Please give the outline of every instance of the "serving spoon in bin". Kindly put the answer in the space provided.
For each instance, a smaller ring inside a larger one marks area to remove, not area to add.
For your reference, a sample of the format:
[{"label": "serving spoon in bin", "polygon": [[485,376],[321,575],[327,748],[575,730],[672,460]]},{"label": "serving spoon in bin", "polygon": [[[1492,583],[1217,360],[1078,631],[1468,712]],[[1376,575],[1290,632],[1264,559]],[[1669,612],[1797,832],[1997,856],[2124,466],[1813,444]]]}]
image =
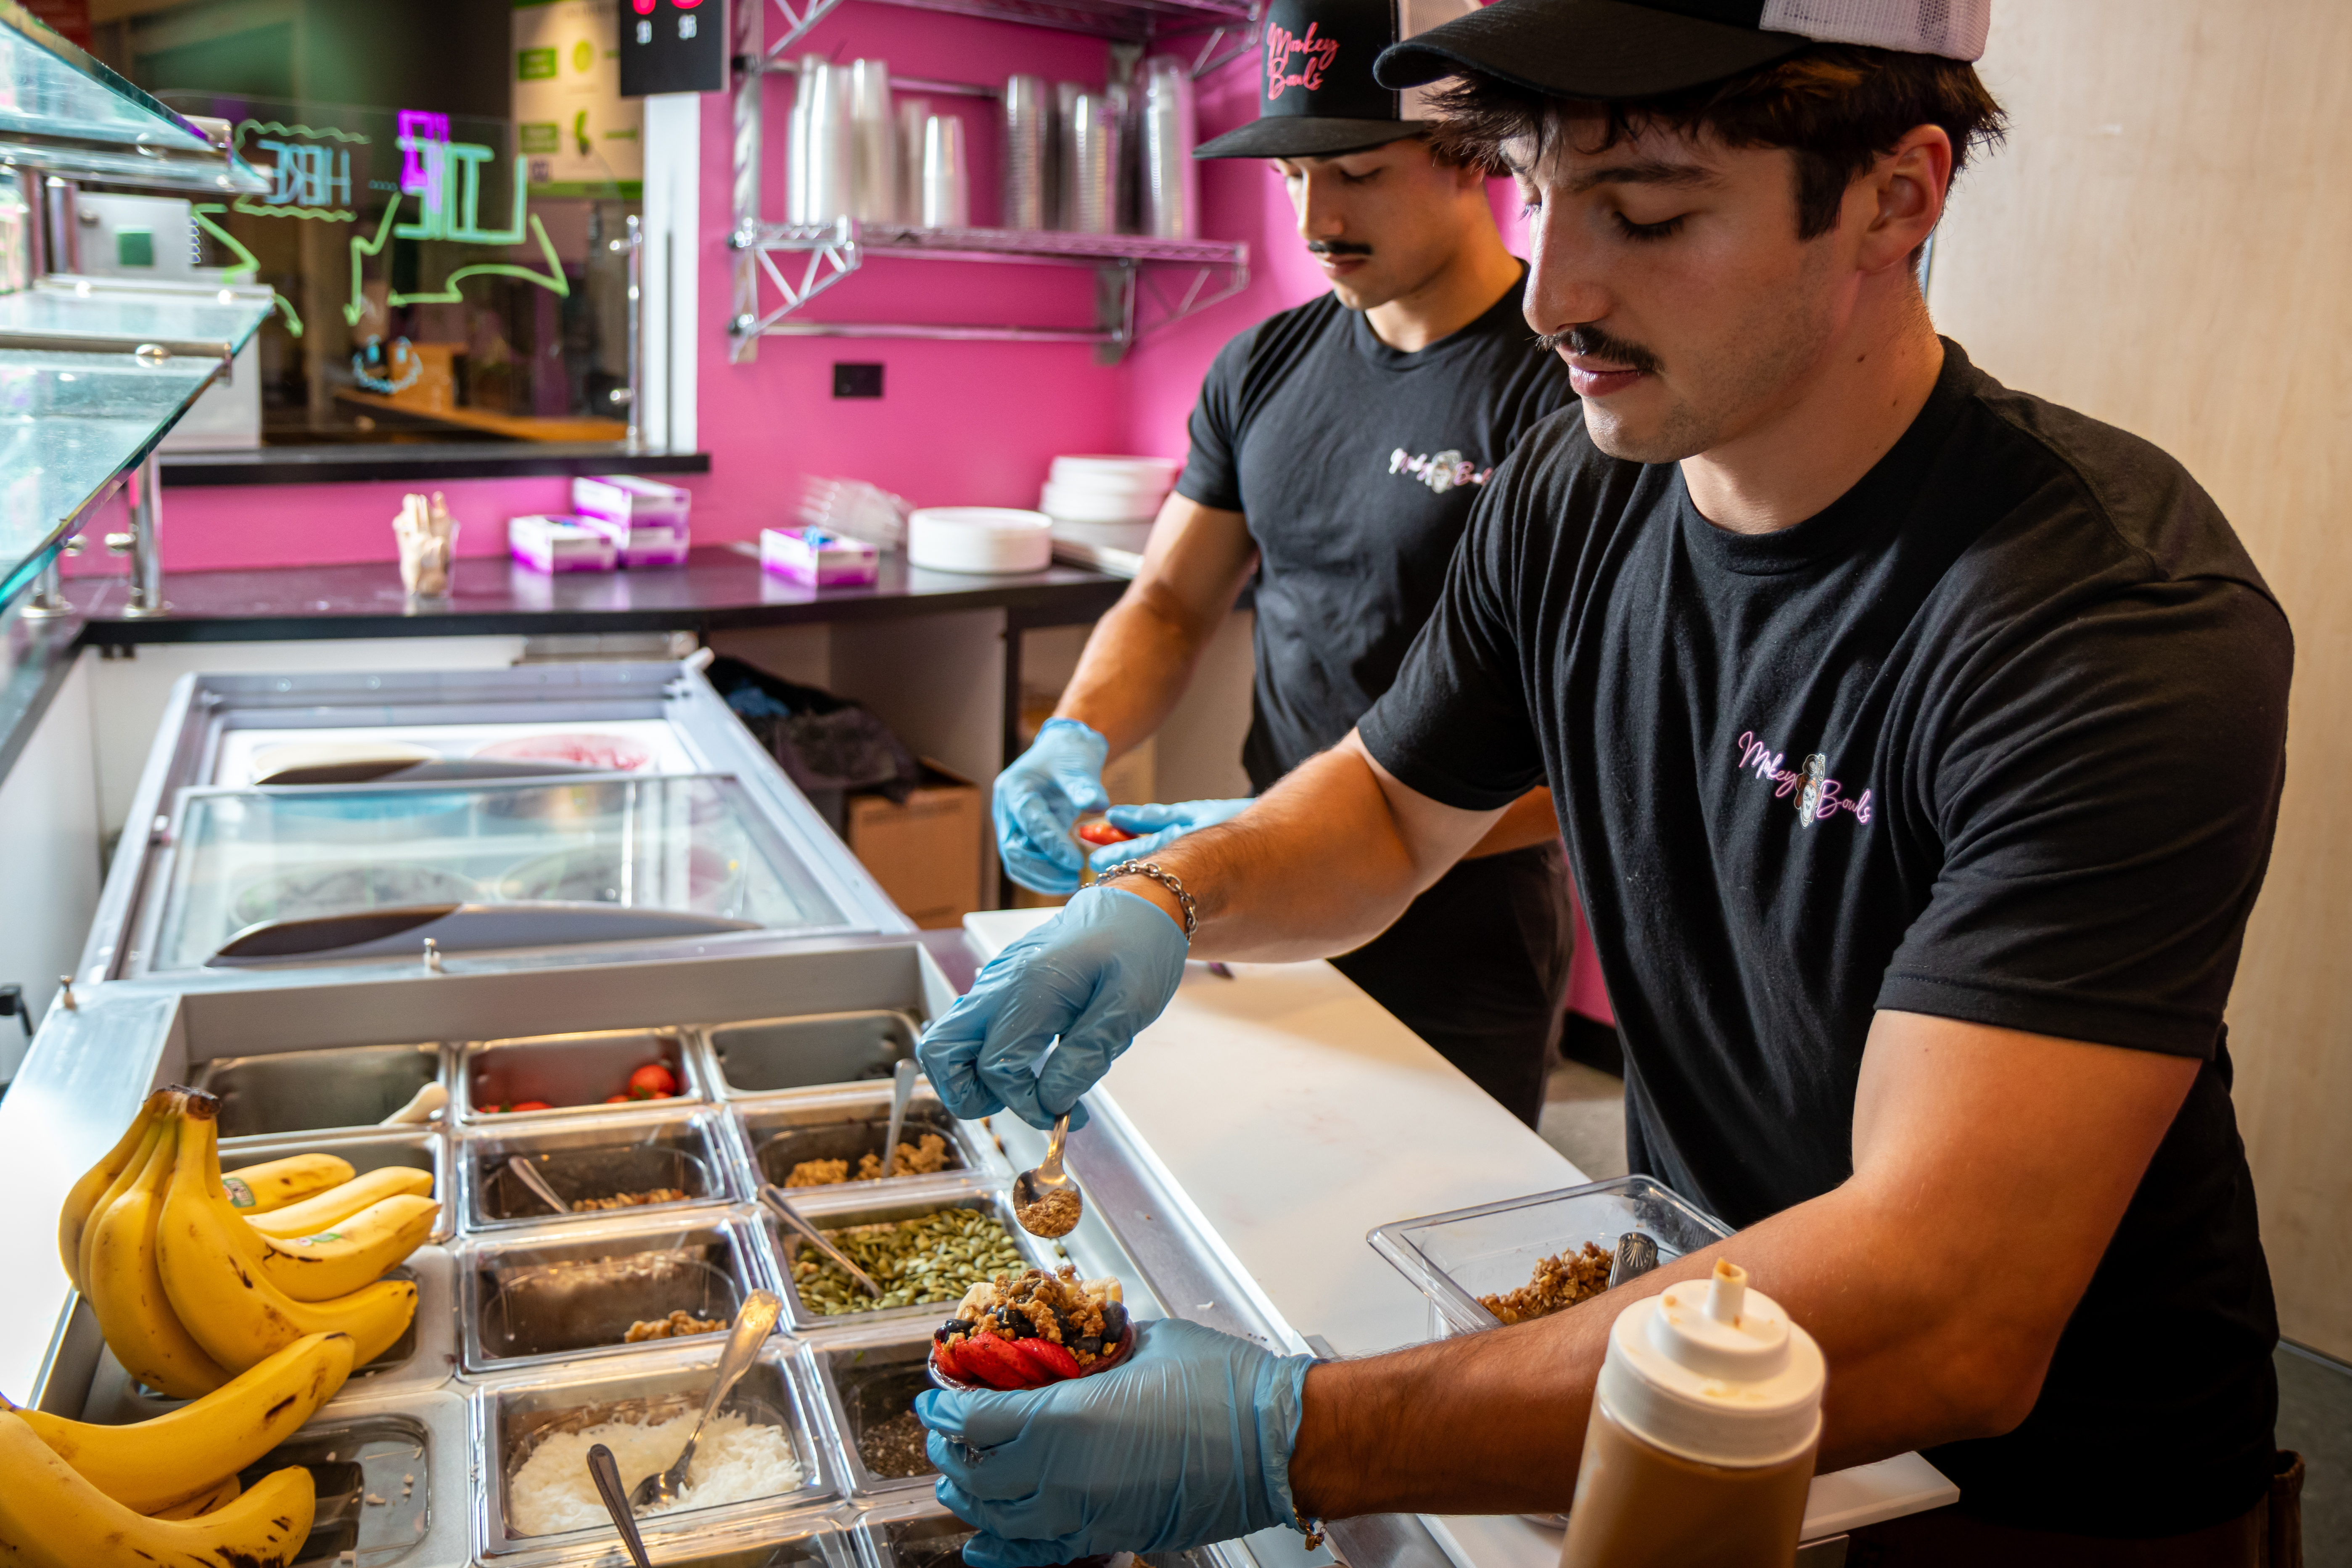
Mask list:
[{"label": "serving spoon in bin", "polygon": [[571,1205],[558,1195],[538,1170],[524,1156],[518,1154],[510,1157],[508,1163],[509,1170],[524,1186],[558,1214],[571,1214]]},{"label": "serving spoon in bin", "polygon": [[635,1568],[651,1568],[631,1510],[629,1500],[624,1491],[616,1460],[608,1447],[600,1443],[591,1447],[586,1459],[591,1477]]},{"label": "serving spoon in bin", "polygon": [[895,1065],[893,1098],[886,1137],[880,1176],[886,1180],[893,1177],[906,1115],[918,1071],[918,1065],[912,1058],[900,1058]]},{"label": "serving spoon in bin", "polygon": [[782,1310],[779,1297],[766,1290],[753,1290],[744,1299],[722,1352],[699,1415],[677,1459],[665,1470],[646,1477],[632,1491],[628,1500],[633,1510],[677,1502],[684,1492],[688,1472],[703,1428],[752,1363],[761,1347],[775,1327]]},{"label": "serving spoon in bin", "polygon": [[836,1266],[844,1269],[856,1283],[869,1295],[877,1299],[885,1293],[876,1281],[798,1214],[773,1183],[762,1182],[759,1196],[774,1214]]}]

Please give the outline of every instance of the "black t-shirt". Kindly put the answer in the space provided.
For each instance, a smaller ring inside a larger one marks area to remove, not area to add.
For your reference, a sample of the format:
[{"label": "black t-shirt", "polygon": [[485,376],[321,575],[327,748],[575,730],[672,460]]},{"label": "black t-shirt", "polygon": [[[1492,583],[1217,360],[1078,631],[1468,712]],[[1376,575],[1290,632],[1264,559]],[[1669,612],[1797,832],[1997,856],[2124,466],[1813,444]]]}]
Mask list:
[{"label": "black t-shirt", "polygon": [[1409,785],[1454,806],[1489,810],[1549,781],[1625,1045],[1632,1163],[1741,1226],[1823,1193],[1848,1176],[1858,1067],[1874,1011],[1886,1007],[2205,1060],[2058,1349],[2037,1406],[2011,1435],[1935,1451],[1971,1511],[2030,1528],[2145,1537],[2200,1528],[2253,1505],[2273,1452],[2274,1308],[2231,1103],[2221,1016],[2276,822],[2293,645],[2284,615],[2213,502],[2172,458],[2129,435],[1997,384],[1948,342],[1940,380],[1915,424],[1853,489],[1813,519],[1763,537],[1718,531],[1696,512],[1677,466],[1622,463],[1598,453],[1575,411],[1547,422],[1490,484],[1437,609],[1392,689],[1360,725],[1370,752]]},{"label": "black t-shirt", "polygon": [[1176,489],[1201,505],[1244,513],[1261,561],[1255,597],[1254,717],[1243,756],[1254,790],[1261,791],[1304,759],[1340,741],[1388,685],[1442,591],[1446,567],[1489,474],[1530,427],[1573,397],[1561,363],[1536,345],[1513,288],[1475,321],[1420,352],[1402,353],[1381,342],[1363,317],[1329,294],[1272,317],[1232,340],[1214,360],[1190,422],[1191,452]]}]

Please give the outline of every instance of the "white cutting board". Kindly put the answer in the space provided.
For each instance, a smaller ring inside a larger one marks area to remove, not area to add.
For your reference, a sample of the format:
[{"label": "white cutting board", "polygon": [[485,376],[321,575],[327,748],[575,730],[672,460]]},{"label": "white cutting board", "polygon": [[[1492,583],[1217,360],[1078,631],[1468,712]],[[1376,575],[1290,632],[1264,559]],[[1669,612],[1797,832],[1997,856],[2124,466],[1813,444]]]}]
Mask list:
[{"label": "white cutting board", "polygon": [[[1191,963],[1171,1003],[1115,1065],[1101,1087],[1297,1333],[1320,1336],[1343,1355],[1360,1355],[1425,1341],[1433,1332],[1425,1299],[1368,1246],[1366,1232],[1387,1222],[1580,1184],[1584,1174],[1326,962],[1232,965],[1232,980]],[[1957,1500],[1958,1491],[1923,1458],[1912,1454],[1815,1479],[1803,1532],[1809,1540]],[[1513,1516],[1427,1519],[1442,1545],[1465,1568],[1552,1568],[1561,1535]],[[966,934],[984,959],[1053,915],[1048,910],[992,911],[965,916]]]}]

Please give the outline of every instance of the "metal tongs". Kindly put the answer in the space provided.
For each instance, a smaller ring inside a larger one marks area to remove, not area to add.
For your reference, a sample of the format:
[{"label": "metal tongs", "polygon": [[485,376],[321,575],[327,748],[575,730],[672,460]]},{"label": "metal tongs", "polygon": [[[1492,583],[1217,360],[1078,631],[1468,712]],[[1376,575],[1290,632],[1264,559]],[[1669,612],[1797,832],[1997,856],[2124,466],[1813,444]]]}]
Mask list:
[{"label": "metal tongs", "polygon": [[835,1264],[845,1270],[856,1284],[869,1295],[877,1299],[885,1293],[876,1282],[796,1212],[780,1190],[772,1183],[761,1182],[759,1196],[777,1216]]}]

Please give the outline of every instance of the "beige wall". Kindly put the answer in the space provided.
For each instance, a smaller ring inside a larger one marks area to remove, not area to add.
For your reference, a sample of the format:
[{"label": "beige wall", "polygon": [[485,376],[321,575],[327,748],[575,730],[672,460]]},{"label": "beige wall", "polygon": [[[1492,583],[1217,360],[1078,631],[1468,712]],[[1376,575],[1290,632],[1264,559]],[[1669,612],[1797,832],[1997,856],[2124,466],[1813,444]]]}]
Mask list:
[{"label": "beige wall", "polygon": [[2292,617],[2297,646],[2288,781],[2274,858],[2248,938],[2230,1014],[2240,1120],[2252,1162],[2285,1334],[2343,1358],[2352,1354],[2352,125],[2341,110],[2352,53],[2352,5],[2325,0],[2010,0],[1997,8],[1983,74],[2014,115],[2011,143],[1963,181],[1937,244],[1929,296],[1938,323],[1995,376],[2142,435],[2179,457],[2223,507]]}]

